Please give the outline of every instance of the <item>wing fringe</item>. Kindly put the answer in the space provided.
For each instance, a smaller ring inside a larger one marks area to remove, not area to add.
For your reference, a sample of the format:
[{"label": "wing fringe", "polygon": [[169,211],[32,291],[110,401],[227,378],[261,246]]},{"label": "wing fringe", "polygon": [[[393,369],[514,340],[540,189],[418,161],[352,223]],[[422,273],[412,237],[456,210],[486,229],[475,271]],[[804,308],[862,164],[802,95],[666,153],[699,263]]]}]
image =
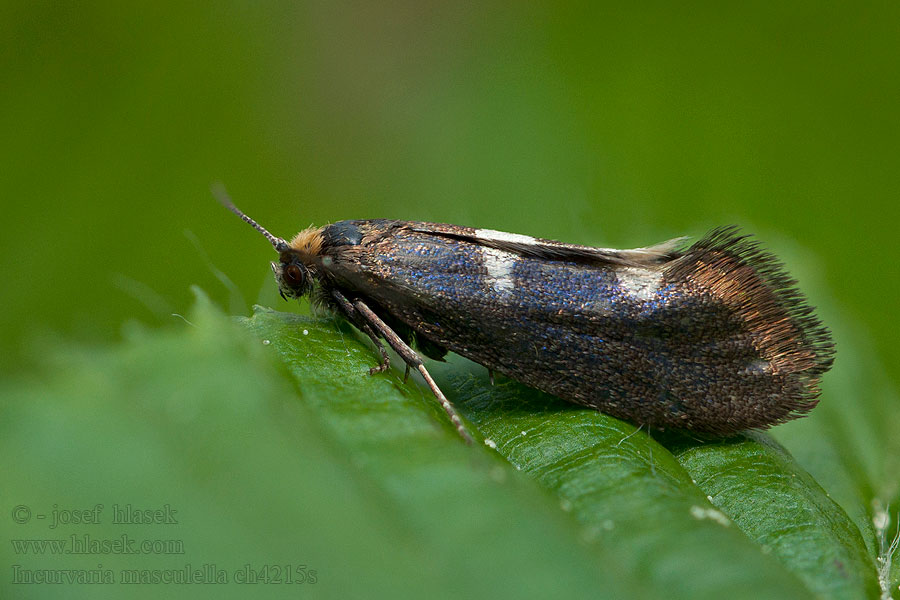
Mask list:
[{"label": "wing fringe", "polygon": [[726,226],[714,230],[688,248],[681,257],[665,268],[665,278],[672,282],[691,282],[737,311],[752,334],[760,354],[770,361],[774,373],[785,377],[785,397],[780,400],[789,411],[782,420],[788,420],[805,414],[818,403],[820,377],[831,368],[834,358],[834,344],[830,332],[815,315],[797,286],[797,282],[787,274],[782,263],[749,235],[741,234],[737,226]]}]

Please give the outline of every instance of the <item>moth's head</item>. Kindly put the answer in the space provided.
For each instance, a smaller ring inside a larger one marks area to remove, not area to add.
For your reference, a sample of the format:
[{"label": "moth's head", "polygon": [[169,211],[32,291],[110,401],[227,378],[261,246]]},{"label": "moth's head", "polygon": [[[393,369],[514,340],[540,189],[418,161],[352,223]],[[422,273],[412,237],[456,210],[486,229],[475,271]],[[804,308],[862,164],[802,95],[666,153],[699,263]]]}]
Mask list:
[{"label": "moth's head", "polygon": [[300,232],[288,243],[283,240],[277,240],[281,244],[275,247],[279,252],[279,262],[271,263],[280,292],[283,298],[299,298],[309,293],[312,288],[316,261],[320,255],[322,244],[322,228],[311,227]]},{"label": "moth's head", "polygon": [[313,273],[314,263],[320,253],[322,244],[321,228],[310,228],[302,231],[289,242],[273,235],[234,205],[221,185],[213,186],[213,192],[221,203],[262,234],[273,246],[279,254],[279,261],[271,264],[280,293],[283,298],[301,298],[311,291],[313,284]]},{"label": "moth's head", "polygon": [[312,287],[312,280],[310,270],[296,252],[281,252],[280,262],[272,262],[271,266],[282,298],[300,298],[309,293]]}]

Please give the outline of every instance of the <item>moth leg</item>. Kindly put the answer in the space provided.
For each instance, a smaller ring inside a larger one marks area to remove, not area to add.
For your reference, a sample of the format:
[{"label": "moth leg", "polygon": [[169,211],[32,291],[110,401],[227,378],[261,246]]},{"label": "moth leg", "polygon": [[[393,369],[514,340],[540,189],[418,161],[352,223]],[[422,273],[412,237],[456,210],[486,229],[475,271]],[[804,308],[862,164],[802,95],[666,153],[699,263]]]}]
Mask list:
[{"label": "moth leg", "polygon": [[494,384],[494,374],[493,369],[488,369],[489,379],[491,385],[493,386]]},{"label": "moth leg", "polygon": [[381,363],[369,369],[369,374],[372,375],[387,371],[390,366],[390,358],[386,350],[380,340],[370,328],[367,325],[363,330],[371,339],[381,354]]},{"label": "moth leg", "polygon": [[382,359],[380,364],[369,369],[369,374],[372,375],[383,372],[389,369],[390,363],[390,358],[380,339],[349,301],[338,290],[333,290],[332,295],[338,303],[339,306],[348,317],[367,335],[368,335],[380,353]]},{"label": "moth leg", "polygon": [[357,312],[373,326],[385,339],[388,343],[404,360],[407,364],[407,368],[412,367],[419,371],[456,428],[460,436],[468,443],[472,444],[472,438],[465,428],[458,414],[453,406],[436,384],[418,354],[409,347],[396,333],[361,300],[355,300],[353,306]]}]

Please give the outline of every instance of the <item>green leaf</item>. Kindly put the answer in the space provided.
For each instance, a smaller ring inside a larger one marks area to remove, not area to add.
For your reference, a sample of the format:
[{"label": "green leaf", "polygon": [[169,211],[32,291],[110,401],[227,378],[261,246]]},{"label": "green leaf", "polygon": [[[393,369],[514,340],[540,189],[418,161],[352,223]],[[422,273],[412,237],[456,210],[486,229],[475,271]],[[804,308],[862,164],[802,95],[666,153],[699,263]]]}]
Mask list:
[{"label": "green leaf", "polygon": [[[779,546],[762,546],[754,530],[752,540],[726,516],[725,507],[716,508],[709,500],[712,482],[697,486],[690,475],[703,469],[685,466],[666,448],[632,426],[597,412],[575,408],[510,381],[491,389],[484,376],[475,376],[456,360],[451,366],[432,365],[441,383],[463,413],[509,462],[557,493],[563,510],[571,512],[601,565],[612,559],[634,580],[643,582],[656,592],[676,597],[701,597],[715,591],[731,596],[793,596],[815,590],[824,597],[867,597],[878,591],[875,570],[858,531],[838,505],[818,497],[820,513],[854,534],[844,541],[829,539],[833,545],[790,544],[787,553]],[[315,405],[324,422],[349,450],[378,463],[373,456],[384,456],[386,442],[409,450],[409,437],[428,425],[417,417],[425,415],[444,424],[444,436],[454,436],[437,404],[419,389],[399,408],[396,402],[383,403],[387,390],[372,393],[375,405],[366,410],[345,392],[346,381],[369,380],[364,386],[379,388],[365,372],[376,361],[370,348],[360,347],[350,328],[339,330],[340,345],[321,343],[334,335],[315,321],[259,310],[248,323],[261,336],[270,339],[294,372],[305,399]],[[811,570],[806,565],[834,554],[846,558],[849,573]],[[332,380],[333,394],[316,391],[324,379]],[[760,484],[749,469],[744,483],[753,487]],[[398,390],[409,390],[390,375],[384,377]],[[747,467],[755,464],[754,452],[746,451]],[[787,476],[803,471],[793,464]],[[761,444],[744,440],[755,452]],[[798,592],[801,578],[807,589]]]},{"label": "green leaf", "polygon": [[[327,597],[437,596],[552,597],[665,598],[869,598],[878,596],[874,556],[858,526],[778,444],[764,434],[711,443],[648,434],[614,418],[572,406],[508,380],[491,387],[484,370],[461,359],[428,364],[480,442],[465,446],[428,390],[394,370],[370,377],[367,370],[377,362],[373,348],[346,324],[259,309],[238,328],[200,297],[189,328],[165,333],[132,332],[129,341],[111,349],[67,347],[48,360],[45,374],[3,384],[0,411],[3,507],[30,506],[33,514],[104,506],[100,524],[65,524],[55,529],[36,517],[24,525],[4,518],[3,564],[28,569],[110,569],[118,580],[123,569],[169,572],[210,568],[225,573],[228,584],[56,585],[69,597],[234,597],[311,594]],[[100,539],[133,538],[181,541],[182,554],[35,555],[18,553],[9,540],[61,538],[77,535]],[[280,567],[315,569],[318,583],[241,585],[234,582],[238,570]],[[176,508],[177,525],[112,523],[112,506],[130,504],[137,508]],[[3,597],[45,597],[50,586],[14,584],[10,570],[0,584]]]}]

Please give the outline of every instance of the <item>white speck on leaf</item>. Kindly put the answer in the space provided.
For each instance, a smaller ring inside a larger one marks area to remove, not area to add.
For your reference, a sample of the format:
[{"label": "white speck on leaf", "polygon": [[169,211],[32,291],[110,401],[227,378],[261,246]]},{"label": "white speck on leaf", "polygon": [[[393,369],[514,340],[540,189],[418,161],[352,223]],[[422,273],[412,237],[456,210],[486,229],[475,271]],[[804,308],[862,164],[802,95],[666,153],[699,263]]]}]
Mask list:
[{"label": "white speck on leaf", "polygon": [[720,511],[714,508],[705,508],[694,504],[690,509],[691,516],[698,520],[709,519],[714,521],[725,527],[729,527],[731,523],[727,516]]}]

